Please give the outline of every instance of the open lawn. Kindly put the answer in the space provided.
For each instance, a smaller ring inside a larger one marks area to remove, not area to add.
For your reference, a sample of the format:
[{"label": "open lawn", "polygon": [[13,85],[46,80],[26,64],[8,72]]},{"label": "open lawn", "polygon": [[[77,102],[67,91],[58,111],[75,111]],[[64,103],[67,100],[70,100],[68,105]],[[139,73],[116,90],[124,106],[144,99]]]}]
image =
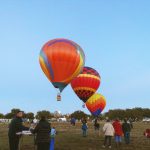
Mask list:
[{"label": "open lawn", "polygon": [[[55,150],[100,150],[104,148],[102,148],[104,137],[101,131],[100,136],[98,134],[96,135],[94,131],[93,126],[91,123],[88,123],[88,128],[89,126],[88,132],[88,136],[86,137],[82,137],[81,130],[81,124],[79,123],[76,124],[76,126],[71,126],[70,123],[52,123],[52,126],[55,126],[58,133],[55,139]],[[148,139],[143,136],[143,133],[146,128],[150,128],[150,124],[138,123],[134,123],[134,129],[132,130],[131,137],[131,144],[129,145],[125,145],[123,141],[123,143],[121,147],[121,150],[150,150],[150,138]],[[0,150],[8,150],[8,139],[7,135],[8,129],[8,125],[2,124],[0,124]],[[34,137],[32,136],[24,136],[21,141],[21,150],[34,150]],[[115,145],[114,140],[113,139],[112,149],[116,150]],[[101,124],[101,129],[103,125],[104,124]]]}]

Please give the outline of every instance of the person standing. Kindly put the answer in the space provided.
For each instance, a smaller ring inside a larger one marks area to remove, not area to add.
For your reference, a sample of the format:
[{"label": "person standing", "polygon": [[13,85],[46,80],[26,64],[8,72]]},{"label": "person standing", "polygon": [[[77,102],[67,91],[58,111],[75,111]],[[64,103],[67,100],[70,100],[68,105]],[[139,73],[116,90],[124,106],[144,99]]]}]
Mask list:
[{"label": "person standing", "polygon": [[21,135],[17,135],[17,133],[22,132],[24,130],[29,130],[29,128],[22,125],[22,121],[23,123],[22,119],[23,115],[23,111],[21,111],[19,110],[16,114],[14,119],[12,119],[11,123],[9,125],[8,135],[9,139],[9,144],[10,150],[18,150],[19,142]]},{"label": "person standing", "polygon": [[113,125],[115,132],[115,138],[116,146],[118,149],[121,145],[123,132],[122,130],[122,126],[119,120],[120,119],[116,119],[113,123]]},{"label": "person standing", "polygon": [[133,129],[133,121],[130,117],[129,120],[126,122],[129,123],[131,129]]},{"label": "person standing", "polygon": [[49,150],[50,146],[50,138],[51,128],[50,123],[46,120],[45,116],[42,116],[41,119],[33,131],[32,129],[31,131],[34,135],[36,132],[36,138],[37,150]]},{"label": "person standing", "polygon": [[71,125],[75,126],[76,120],[75,118],[71,118],[71,122],[70,120],[71,124]]},{"label": "person standing", "polygon": [[82,122],[82,129],[83,137],[86,137],[87,135],[87,130],[88,128],[86,119],[85,118]]},{"label": "person standing", "polygon": [[50,149],[50,150],[54,150],[54,148],[55,140],[54,140],[56,135],[56,131],[55,127],[52,127],[51,130],[51,135],[49,136],[51,136]]},{"label": "person standing", "polygon": [[125,143],[128,144],[130,143],[130,137],[131,127],[129,123],[128,123],[126,119],[124,119],[124,123],[122,125],[123,134],[124,134]]},{"label": "person standing", "polygon": [[107,119],[106,122],[103,127],[103,130],[105,137],[104,143],[102,147],[105,148],[107,144],[107,140],[109,142],[108,145],[109,148],[111,148],[111,140],[114,135],[114,129],[109,119]]},{"label": "person standing", "polygon": [[98,122],[98,120],[99,119],[95,118],[94,123],[94,127],[95,131],[98,130],[99,131],[100,126]]},{"label": "person standing", "polygon": [[98,120],[99,119],[95,118],[94,123],[95,135],[98,131],[99,136],[100,134],[100,123],[99,125]]}]

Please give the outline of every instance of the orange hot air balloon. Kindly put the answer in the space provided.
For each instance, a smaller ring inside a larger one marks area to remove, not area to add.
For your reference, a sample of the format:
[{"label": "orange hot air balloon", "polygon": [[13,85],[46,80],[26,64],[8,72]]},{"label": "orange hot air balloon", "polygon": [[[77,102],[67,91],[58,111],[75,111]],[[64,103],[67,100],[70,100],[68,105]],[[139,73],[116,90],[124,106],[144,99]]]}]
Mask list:
[{"label": "orange hot air balloon", "polygon": [[56,89],[57,88],[62,92],[65,87],[70,83],[73,78],[74,78],[81,72],[85,62],[85,58],[84,53],[82,49],[79,45],[74,42],[70,40],[64,39],[55,39],[49,41],[42,47],[39,58],[40,65],[43,71],[49,80],[53,85]]},{"label": "orange hot air balloon", "polygon": [[84,104],[86,104],[86,106],[93,116],[98,117],[105,107],[106,106],[106,102],[105,97],[100,94],[97,93],[93,95],[87,100],[88,101]]},{"label": "orange hot air balloon", "polygon": [[95,69],[88,67],[84,67],[81,73],[75,78],[71,81],[71,84],[72,88],[78,97],[84,102],[86,102],[97,90],[99,88],[101,79],[99,74]]}]

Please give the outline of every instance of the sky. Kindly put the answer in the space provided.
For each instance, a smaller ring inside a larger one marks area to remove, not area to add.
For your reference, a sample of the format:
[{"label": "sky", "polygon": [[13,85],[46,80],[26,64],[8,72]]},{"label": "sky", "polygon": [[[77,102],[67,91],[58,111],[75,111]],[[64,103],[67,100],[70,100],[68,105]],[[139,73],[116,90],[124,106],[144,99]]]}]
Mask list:
[{"label": "sky", "polygon": [[76,110],[81,110],[89,113],[87,109],[82,107],[82,103],[74,93],[69,84],[62,93],[62,101],[57,103],[56,99],[57,91],[48,80],[43,73],[40,67],[38,59],[40,50],[44,43],[55,38],[66,38],[74,41],[80,45],[83,49],[86,57],[85,65],[95,69],[101,74],[101,85],[97,92],[105,96],[107,103],[104,113],[110,109],[122,109],[138,107],[150,108],[150,18],[150,8],[149,10],[150,0],[112,0],[46,0],[28,0],[24,1],[16,0],[6,0],[1,2],[0,9],[0,113],[8,113],[13,108],[19,108],[27,112],[35,112],[46,109],[52,112],[59,110],[63,113],[70,113]]}]

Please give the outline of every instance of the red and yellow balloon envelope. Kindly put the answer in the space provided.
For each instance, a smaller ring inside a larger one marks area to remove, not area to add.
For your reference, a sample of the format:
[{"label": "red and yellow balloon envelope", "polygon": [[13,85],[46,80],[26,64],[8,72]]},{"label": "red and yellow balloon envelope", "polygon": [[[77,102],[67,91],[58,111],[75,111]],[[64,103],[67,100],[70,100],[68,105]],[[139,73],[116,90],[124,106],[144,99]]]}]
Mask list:
[{"label": "red and yellow balloon envelope", "polygon": [[106,102],[105,97],[100,94],[97,93],[95,94],[88,99],[86,103],[86,106],[93,116],[98,117],[105,107],[106,106]]},{"label": "red and yellow balloon envelope", "polygon": [[88,67],[84,67],[82,72],[74,79],[71,82],[71,84],[72,88],[78,97],[84,102],[86,102],[97,90],[99,88],[101,79],[99,74],[95,69]]},{"label": "red and yellow balloon envelope", "polygon": [[85,59],[84,53],[82,49],[79,45],[72,41],[65,39],[56,39],[48,41],[43,47],[42,47],[39,58],[40,65],[43,71],[49,80],[53,85],[56,89],[57,88],[62,92],[65,87],[70,83],[72,79],[76,77],[82,70],[84,65]]}]

